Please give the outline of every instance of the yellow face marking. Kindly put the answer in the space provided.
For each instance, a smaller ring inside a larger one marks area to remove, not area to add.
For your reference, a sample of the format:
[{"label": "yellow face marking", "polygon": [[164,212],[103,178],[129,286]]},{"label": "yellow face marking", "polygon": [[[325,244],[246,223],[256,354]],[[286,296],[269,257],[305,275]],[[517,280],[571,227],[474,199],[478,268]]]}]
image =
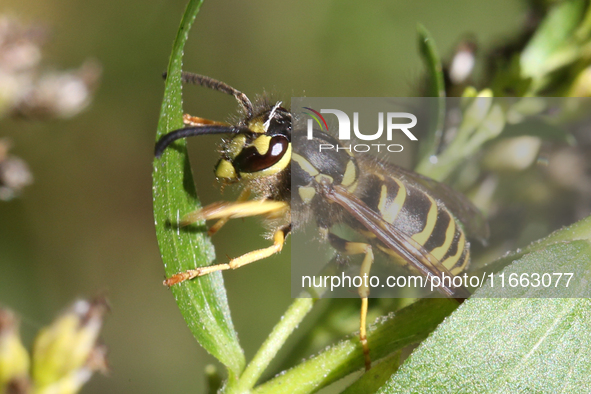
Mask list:
[{"label": "yellow face marking", "polygon": [[346,168],[341,184],[346,187],[350,185],[355,181],[357,177],[357,173],[356,168],[354,163],[351,159],[347,164]]},{"label": "yellow face marking", "polygon": [[216,165],[215,173],[216,177],[221,178],[230,179],[234,179],[236,178],[236,174],[235,170],[233,166],[229,161],[225,160],[220,160],[217,166]]},{"label": "yellow face marking", "polygon": [[246,136],[242,134],[238,134],[231,140],[227,147],[226,152],[228,156],[228,158],[233,159],[241,152],[244,147],[246,143]]},{"label": "yellow face marking", "polygon": [[319,174],[319,171],[315,168],[312,165],[309,161],[300,155],[298,154],[293,154],[292,158],[295,162],[299,164],[302,169],[311,176],[315,176]]},{"label": "yellow face marking", "polygon": [[446,230],[444,243],[440,246],[432,250],[431,254],[439,260],[443,258],[448,251],[453,241],[456,229],[455,221],[450,215],[450,220],[448,226]]},{"label": "yellow face marking", "polygon": [[314,188],[312,187],[299,187],[298,189],[298,193],[304,203],[307,204],[313,199],[316,193]]},{"label": "yellow face marking", "polygon": [[431,203],[427,217],[426,223],[424,229],[419,233],[413,235],[411,238],[421,245],[425,244],[430,236],[435,226],[437,220],[438,212],[438,208],[436,202],[432,197],[427,194],[424,194],[427,196]]},{"label": "yellow face marking", "polygon": [[240,175],[242,179],[249,180],[273,175],[285,169],[289,164],[291,160],[291,156],[292,148],[290,143],[287,150],[282,158],[276,163],[270,167],[260,171],[251,173],[245,173],[241,172]]},{"label": "yellow face marking", "polygon": [[452,256],[448,257],[445,261],[442,261],[442,263],[449,271],[457,263],[463,252],[465,247],[465,237],[463,231],[462,233],[461,231],[459,240],[458,240],[456,253]]},{"label": "yellow face marking", "polygon": [[248,124],[248,128],[253,132],[259,134],[263,134],[265,133],[265,129],[264,124],[259,117]]},{"label": "yellow face marking", "polygon": [[266,135],[261,135],[254,140],[252,144],[257,150],[260,155],[265,155],[267,152],[270,146],[271,137]]},{"label": "yellow face marking", "polygon": [[[382,192],[380,199],[380,204],[377,206],[384,220],[392,225],[402,208],[405,202],[407,192],[406,188],[403,183],[393,178],[391,179],[396,182],[399,187],[397,194],[392,203],[386,209],[385,205],[387,200],[387,190],[386,185],[383,185]],[[383,204],[383,208],[379,207]]]}]

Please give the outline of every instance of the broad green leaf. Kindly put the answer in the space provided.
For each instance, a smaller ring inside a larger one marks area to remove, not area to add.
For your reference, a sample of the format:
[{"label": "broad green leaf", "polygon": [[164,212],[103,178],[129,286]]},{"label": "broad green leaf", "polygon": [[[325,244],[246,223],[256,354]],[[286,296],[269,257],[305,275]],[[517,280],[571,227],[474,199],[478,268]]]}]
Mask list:
[{"label": "broad green leaf", "polygon": [[[153,175],[153,197],[156,232],[167,278],[185,270],[211,264],[214,258],[214,248],[204,233],[204,224],[200,223],[199,229],[180,228],[178,222],[183,215],[200,207],[196,193],[186,149],[186,142],[182,140],[175,143],[165,151],[162,157],[154,160]],[[244,356],[231,320],[226,294],[221,274],[215,273],[176,285],[172,286],[171,291],[188,326],[198,342],[228,368],[231,378],[238,376],[244,366]],[[166,133],[183,127],[182,117],[181,76],[183,47],[187,39],[189,30],[203,1],[191,0],[188,4],[175,40],[167,72],[164,97],[157,131],[156,140]]]},{"label": "broad green leaf", "polygon": [[472,275],[480,276],[485,272],[497,272],[514,261],[529,253],[544,249],[552,244],[577,240],[586,240],[591,241],[591,216],[585,218],[576,223],[558,230],[544,238],[537,241],[522,249],[513,252],[492,262],[472,273]]},{"label": "broad green leaf", "polygon": [[[356,334],[329,348],[318,355],[279,375],[254,390],[255,394],[272,393],[299,394],[312,393],[364,367],[364,355],[358,338]],[[378,360],[410,344],[417,343],[424,339],[447,316],[458,306],[458,301],[449,299],[423,299],[401,310],[381,319],[369,328],[367,337],[370,348],[370,354],[373,360]]]},{"label": "broad green leaf", "polygon": [[569,242],[559,242],[529,253],[514,262],[499,273],[493,276],[487,275],[488,280],[484,286],[474,293],[472,297],[487,298],[554,298],[591,297],[591,289],[588,285],[591,281],[591,243],[587,240],[577,240]]},{"label": "broad green leaf", "polygon": [[[489,284],[478,292],[441,325],[411,356],[379,393],[506,393],[529,392],[535,393],[586,392],[591,384],[591,364],[587,356],[591,350],[591,301],[586,298],[480,298],[477,296],[546,297],[560,296],[560,286],[527,287],[518,286],[499,292],[499,281],[494,288]],[[588,295],[587,285],[591,271],[591,244],[587,239],[577,241],[556,243],[529,253],[503,271],[506,276],[512,272],[549,273],[571,271],[577,276],[570,283],[573,297]]]}]

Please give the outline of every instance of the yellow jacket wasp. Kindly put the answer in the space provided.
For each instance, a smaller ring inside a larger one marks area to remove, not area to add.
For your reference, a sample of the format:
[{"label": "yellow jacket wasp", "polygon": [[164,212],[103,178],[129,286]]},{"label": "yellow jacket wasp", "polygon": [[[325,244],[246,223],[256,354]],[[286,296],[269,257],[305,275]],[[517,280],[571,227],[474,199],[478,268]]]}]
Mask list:
[{"label": "yellow jacket wasp", "polygon": [[[205,134],[223,134],[231,136],[223,144],[220,158],[215,168],[216,177],[224,184],[239,183],[244,187],[236,202],[218,202],[186,215],[181,224],[185,225],[196,221],[218,219],[208,232],[214,234],[230,219],[261,215],[267,218],[269,227],[273,230],[273,246],[247,253],[228,262],[181,272],[165,280],[164,284],[169,286],[217,271],[237,268],[280,252],[292,227],[292,214],[297,215],[293,223],[302,223],[314,219],[320,232],[338,252],[344,255],[364,254],[360,275],[369,274],[376,250],[387,255],[429,278],[458,275],[467,267],[470,258],[469,245],[464,230],[480,238],[486,238],[488,230],[478,211],[467,199],[444,184],[369,156],[355,155],[346,150],[331,150],[318,155],[318,144],[339,144],[335,138],[323,132],[315,132],[313,139],[292,147],[293,114],[279,103],[272,104],[263,100],[253,105],[246,95],[224,83],[202,75],[183,73],[183,80],[232,95],[238,100],[243,113],[242,119],[235,125],[185,115],[184,120],[188,127],[164,135],[156,144],[155,155],[159,158],[168,146],[178,139]],[[366,322],[369,288],[361,286],[358,290],[362,303],[360,325],[360,339],[365,355],[366,369],[370,368],[369,348],[366,337]],[[365,238],[364,242],[351,242],[331,233],[331,228],[343,222]],[[461,299],[469,297],[467,290],[442,281],[438,289],[445,296]]]}]

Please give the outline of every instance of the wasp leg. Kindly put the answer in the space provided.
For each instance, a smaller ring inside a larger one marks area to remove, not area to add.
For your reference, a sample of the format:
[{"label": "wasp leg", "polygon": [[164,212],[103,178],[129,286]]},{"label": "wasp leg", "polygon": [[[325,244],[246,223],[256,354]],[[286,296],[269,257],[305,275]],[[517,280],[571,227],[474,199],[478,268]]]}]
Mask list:
[{"label": "wasp leg", "polygon": [[274,235],[274,241],[272,246],[265,248],[252,251],[236,258],[232,259],[227,263],[210,266],[201,267],[176,274],[164,281],[164,285],[169,287],[175,284],[201,276],[209,274],[213,272],[231,269],[235,269],[251,263],[268,257],[281,251],[287,235],[288,235],[291,230],[291,225],[290,225],[276,231]]},{"label": "wasp leg", "polygon": [[[208,229],[208,235],[210,236],[214,235],[218,231],[229,221],[230,217],[225,217],[220,219],[213,225]],[[249,189],[245,187],[237,199],[236,201],[239,202],[247,201],[250,195],[251,194]]]},{"label": "wasp leg", "polygon": [[209,120],[204,118],[188,115],[190,114],[184,114],[183,117],[183,121],[185,125],[192,126],[213,125],[228,126],[229,124],[228,123]]},{"label": "wasp leg", "polygon": [[211,204],[199,210],[187,214],[181,221],[181,226],[185,226],[200,220],[220,219],[224,219],[228,220],[234,218],[238,218],[262,215],[275,215],[280,216],[288,208],[288,204],[282,201],[262,200],[253,200],[249,201],[225,202],[219,202]]},{"label": "wasp leg", "polygon": [[328,233],[329,241],[336,250],[348,255],[365,254],[361,267],[360,277],[365,279],[362,284],[358,289],[358,293],[361,299],[360,326],[360,332],[359,337],[363,350],[365,361],[365,368],[367,372],[371,367],[371,360],[367,338],[367,333],[366,328],[367,324],[368,298],[370,290],[367,284],[370,272],[374,259],[373,251],[371,245],[363,242],[354,242],[345,240],[331,233]]}]

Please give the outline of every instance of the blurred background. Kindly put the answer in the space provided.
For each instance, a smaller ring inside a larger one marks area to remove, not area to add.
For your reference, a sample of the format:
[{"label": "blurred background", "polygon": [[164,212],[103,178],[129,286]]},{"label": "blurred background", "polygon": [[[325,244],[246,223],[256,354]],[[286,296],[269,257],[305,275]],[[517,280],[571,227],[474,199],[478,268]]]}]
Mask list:
[{"label": "blurred background", "polygon": [[[43,52],[43,69],[77,69],[86,59],[95,59],[102,67],[102,76],[91,105],[75,118],[58,120],[0,119],[0,137],[10,137],[14,153],[27,162],[35,180],[16,200],[0,201],[0,304],[20,313],[23,338],[29,345],[37,331],[75,299],[102,293],[108,296],[112,308],[102,336],[109,349],[110,377],[97,376],[83,389],[83,393],[153,393],[202,392],[205,386],[203,368],[216,361],[200,348],[185,325],[170,292],[162,284],[163,270],[154,232],[152,213],[151,178],[155,130],[163,91],[162,73],[165,69],[186,0],[119,1],[29,0],[2,0],[0,14],[18,18],[23,24],[44,25],[50,33]],[[252,97],[265,91],[288,103],[291,96],[417,96],[424,71],[417,48],[416,24],[420,22],[430,30],[444,59],[465,35],[476,37],[481,53],[518,33],[526,20],[526,2],[519,0],[476,0],[365,1],[305,0],[296,2],[205,0],[190,36],[184,57],[184,69],[221,79]],[[233,319],[248,361],[290,302],[288,248],[284,254],[224,275]],[[218,137],[212,136],[189,142],[198,193],[205,204],[235,196],[229,189],[221,197],[213,176]],[[220,260],[266,245],[255,220],[231,223],[213,238]],[[185,112],[211,119],[226,120],[237,111],[234,98],[191,85],[184,92]],[[357,310],[356,300],[347,300]]]}]

